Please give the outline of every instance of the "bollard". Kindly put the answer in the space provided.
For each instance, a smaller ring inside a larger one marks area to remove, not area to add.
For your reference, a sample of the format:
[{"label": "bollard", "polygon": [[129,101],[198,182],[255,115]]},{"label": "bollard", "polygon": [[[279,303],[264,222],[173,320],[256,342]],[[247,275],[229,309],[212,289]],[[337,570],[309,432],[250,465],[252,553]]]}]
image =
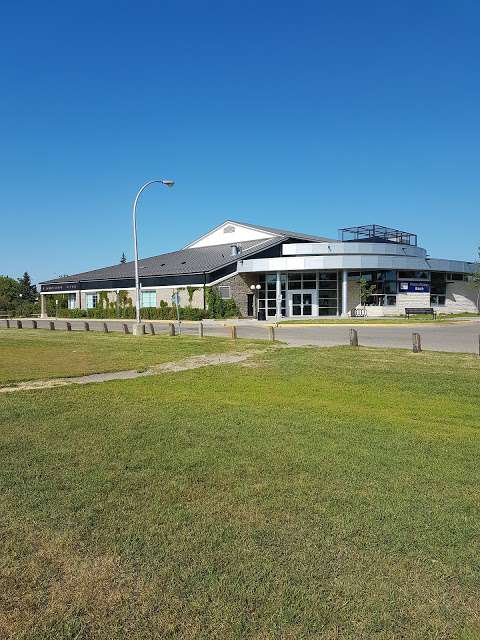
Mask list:
[{"label": "bollard", "polygon": [[422,351],[421,346],[421,338],[419,333],[414,333],[412,334],[413,348],[413,352],[415,353],[419,353]]},{"label": "bollard", "polygon": [[108,333],[108,326],[106,322],[103,322],[103,331],[104,333]]},{"label": "bollard", "polygon": [[275,339],[275,330],[273,326],[269,326],[268,329],[269,339],[270,341],[274,341]]},{"label": "bollard", "polygon": [[123,332],[124,334],[128,334],[129,333],[128,324],[124,323],[122,324]]},{"label": "bollard", "polygon": [[16,325],[17,329],[21,329],[23,328],[22,321],[20,320],[16,320]]},{"label": "bollard", "polygon": [[36,329],[38,328],[38,324],[36,320],[32,320],[32,329]]},{"label": "bollard", "polygon": [[237,327],[235,326],[231,326],[231,339],[237,340]]},{"label": "bollard", "polygon": [[201,338],[205,337],[204,336],[204,327],[202,322],[200,321],[198,328],[198,336]]},{"label": "bollard", "polygon": [[479,334],[478,347],[478,354],[480,357],[480,336]]},{"label": "bollard", "polygon": [[10,320],[8,319],[6,319],[6,327],[7,329],[10,328]]},{"label": "bollard", "polygon": [[149,330],[151,335],[155,335],[155,329],[153,323],[149,323]]},{"label": "bollard", "polygon": [[66,330],[68,331],[72,331],[72,327],[71,322],[67,321],[66,324]]},{"label": "bollard", "polygon": [[351,328],[349,333],[350,337],[350,346],[356,347],[360,346],[358,344],[358,333],[356,329]]},{"label": "bollard", "polygon": [[169,323],[169,336],[175,336],[175,327],[174,323]]},{"label": "bollard", "polygon": [[55,325],[54,321],[49,321],[49,329],[53,331],[54,329],[55,331]]},{"label": "bollard", "polygon": [[84,320],[83,325],[84,331],[90,331],[90,327],[89,322],[85,321]]}]

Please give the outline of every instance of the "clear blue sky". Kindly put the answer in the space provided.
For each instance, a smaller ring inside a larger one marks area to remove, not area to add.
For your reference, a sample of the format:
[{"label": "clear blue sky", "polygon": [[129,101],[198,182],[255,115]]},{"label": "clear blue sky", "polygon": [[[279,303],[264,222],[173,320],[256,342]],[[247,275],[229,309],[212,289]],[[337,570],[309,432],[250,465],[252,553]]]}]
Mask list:
[{"label": "clear blue sky", "polygon": [[174,190],[155,187],[145,194],[139,210],[140,252],[144,257],[176,249],[227,218],[335,236],[337,227],[374,222],[417,232],[432,256],[474,260],[480,239],[480,4],[475,1],[390,2],[252,1],[21,2],[2,2],[0,24],[2,94],[0,99],[1,231],[0,273],[18,276],[27,269],[35,281],[116,263],[124,250],[132,258],[130,207],[135,191],[143,181],[159,176],[176,179]]}]

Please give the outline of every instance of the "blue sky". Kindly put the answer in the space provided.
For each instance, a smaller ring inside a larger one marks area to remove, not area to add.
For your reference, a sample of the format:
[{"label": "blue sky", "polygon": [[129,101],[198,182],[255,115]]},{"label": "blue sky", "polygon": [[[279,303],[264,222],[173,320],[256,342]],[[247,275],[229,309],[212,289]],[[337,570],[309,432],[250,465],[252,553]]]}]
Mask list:
[{"label": "blue sky", "polygon": [[17,276],[28,269],[35,281],[116,263],[123,251],[132,258],[131,201],[143,181],[159,176],[176,179],[174,190],[156,187],[145,193],[139,208],[140,253],[146,256],[177,249],[227,218],[334,236],[338,227],[374,222],[418,232],[420,242],[433,256],[473,260],[480,240],[480,75],[479,2],[456,0],[441,2],[270,2],[266,1],[180,2],[19,2],[2,2],[0,24],[2,96],[0,100],[1,230],[0,273]]}]

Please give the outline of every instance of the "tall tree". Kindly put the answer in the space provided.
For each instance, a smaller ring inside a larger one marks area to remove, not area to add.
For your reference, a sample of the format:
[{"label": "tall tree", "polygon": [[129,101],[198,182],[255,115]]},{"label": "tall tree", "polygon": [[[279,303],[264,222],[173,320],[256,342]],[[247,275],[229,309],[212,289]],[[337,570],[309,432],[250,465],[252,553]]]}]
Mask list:
[{"label": "tall tree", "polygon": [[20,298],[20,286],[18,281],[7,276],[0,276],[0,309],[3,311],[10,311],[14,309]]},{"label": "tall tree", "polygon": [[124,252],[122,252],[122,255],[120,261],[121,264],[125,264],[127,261],[127,260],[126,256]]},{"label": "tall tree", "polygon": [[32,302],[36,300],[37,294],[36,287],[32,284],[30,276],[28,272],[24,272],[23,276],[18,279],[20,289],[19,293],[22,300]]}]

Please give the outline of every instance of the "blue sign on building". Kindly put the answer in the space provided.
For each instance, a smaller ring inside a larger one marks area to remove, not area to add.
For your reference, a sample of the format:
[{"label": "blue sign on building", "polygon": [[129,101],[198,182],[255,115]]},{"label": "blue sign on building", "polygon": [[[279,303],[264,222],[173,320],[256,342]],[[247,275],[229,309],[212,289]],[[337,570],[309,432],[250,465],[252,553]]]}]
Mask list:
[{"label": "blue sign on building", "polygon": [[430,283],[406,282],[399,282],[399,291],[403,293],[430,293]]}]

